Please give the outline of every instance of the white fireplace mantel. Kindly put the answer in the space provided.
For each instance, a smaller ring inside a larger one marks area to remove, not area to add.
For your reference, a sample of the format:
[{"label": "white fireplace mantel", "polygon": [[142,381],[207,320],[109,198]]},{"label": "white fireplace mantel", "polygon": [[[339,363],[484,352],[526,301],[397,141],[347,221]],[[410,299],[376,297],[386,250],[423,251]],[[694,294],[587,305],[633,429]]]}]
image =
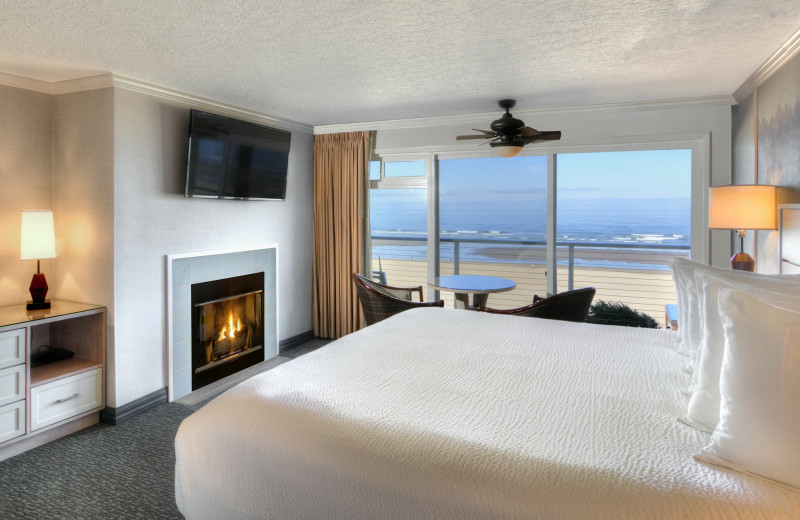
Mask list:
[{"label": "white fireplace mantel", "polygon": [[278,286],[277,243],[243,248],[166,255],[167,281],[168,374],[168,394],[169,402],[191,393],[191,285],[216,280],[260,272],[264,272],[264,340],[265,360],[278,355]]}]

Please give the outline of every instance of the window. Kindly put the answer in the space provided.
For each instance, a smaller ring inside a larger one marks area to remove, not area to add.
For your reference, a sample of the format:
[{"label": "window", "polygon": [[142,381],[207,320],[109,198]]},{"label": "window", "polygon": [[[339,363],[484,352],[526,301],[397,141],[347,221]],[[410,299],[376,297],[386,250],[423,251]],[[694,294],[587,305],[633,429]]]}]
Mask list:
[{"label": "window", "polygon": [[425,165],[424,161],[399,161],[397,162],[387,162],[384,166],[384,176],[388,178],[391,177],[425,177]]}]

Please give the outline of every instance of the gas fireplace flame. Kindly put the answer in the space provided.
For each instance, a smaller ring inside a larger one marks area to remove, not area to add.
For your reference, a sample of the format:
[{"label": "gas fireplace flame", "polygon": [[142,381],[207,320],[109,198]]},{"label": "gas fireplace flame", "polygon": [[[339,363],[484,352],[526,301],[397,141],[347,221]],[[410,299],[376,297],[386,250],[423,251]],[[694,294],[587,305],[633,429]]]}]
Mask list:
[{"label": "gas fireplace flame", "polygon": [[236,327],[234,327],[234,319],[231,312],[229,312],[229,318],[228,325],[223,327],[220,333],[220,335],[217,341],[221,341],[227,339],[234,339],[237,333],[242,330],[242,325],[240,320],[237,316],[236,321]]}]

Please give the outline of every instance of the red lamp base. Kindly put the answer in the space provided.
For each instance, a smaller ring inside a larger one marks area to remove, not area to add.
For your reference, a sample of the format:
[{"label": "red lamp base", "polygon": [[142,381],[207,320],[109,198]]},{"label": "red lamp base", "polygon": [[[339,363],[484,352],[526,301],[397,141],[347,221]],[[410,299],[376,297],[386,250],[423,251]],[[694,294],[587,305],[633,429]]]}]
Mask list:
[{"label": "red lamp base", "polygon": [[29,289],[33,301],[27,303],[27,310],[47,309],[51,307],[50,302],[44,298],[48,291],[48,287],[44,273],[34,273]]},{"label": "red lamp base", "polygon": [[731,269],[738,270],[753,272],[755,271],[755,262],[752,257],[745,253],[738,253],[732,257],[731,262]]}]

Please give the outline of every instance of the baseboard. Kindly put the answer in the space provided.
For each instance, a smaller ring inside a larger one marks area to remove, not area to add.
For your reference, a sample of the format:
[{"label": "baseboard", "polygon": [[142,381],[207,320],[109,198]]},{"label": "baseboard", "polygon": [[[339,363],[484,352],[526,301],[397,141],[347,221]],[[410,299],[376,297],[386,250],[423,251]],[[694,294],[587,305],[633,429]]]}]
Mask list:
[{"label": "baseboard", "polygon": [[107,407],[100,412],[100,421],[107,424],[116,425],[148,410],[167,402],[167,389],[166,387],[116,408],[112,407]]},{"label": "baseboard", "polygon": [[315,338],[313,333],[314,332],[310,330],[305,332],[289,338],[279,341],[279,353],[280,353],[295,347],[312,340]]}]

